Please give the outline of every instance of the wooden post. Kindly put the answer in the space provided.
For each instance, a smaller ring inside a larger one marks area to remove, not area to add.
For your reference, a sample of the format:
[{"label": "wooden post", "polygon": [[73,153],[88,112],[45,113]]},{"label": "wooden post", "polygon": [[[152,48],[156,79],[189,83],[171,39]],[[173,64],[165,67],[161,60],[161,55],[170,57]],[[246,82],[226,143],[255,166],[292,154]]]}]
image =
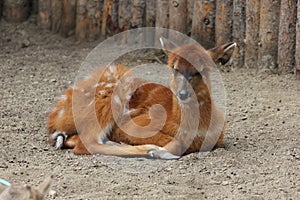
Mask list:
[{"label": "wooden post", "polygon": [[[155,27],[156,8],[156,1],[152,0],[151,1],[147,0],[146,1],[146,27]],[[144,38],[148,45],[152,45],[152,47],[155,43],[155,31],[153,30],[148,30],[145,34],[145,38]]]},{"label": "wooden post", "polygon": [[3,13],[3,1],[5,0],[0,0],[0,20],[1,20]]},{"label": "wooden post", "polygon": [[233,41],[237,43],[237,47],[234,52],[233,57],[234,55],[233,64],[236,67],[243,67],[244,65],[245,45],[244,41],[245,39],[245,28],[246,30],[245,23],[246,14],[245,11],[245,1],[243,0],[233,0],[233,31],[232,35],[233,37]]},{"label": "wooden post", "polygon": [[[156,3],[156,22],[155,26],[158,27],[165,28],[169,28],[169,1],[167,0],[157,0]],[[168,37],[168,35],[167,31],[163,31],[165,32],[163,33],[159,31],[156,31],[156,39],[155,41],[158,46],[160,42],[158,38],[162,36],[164,37]]]},{"label": "wooden post", "polygon": [[66,37],[67,37],[74,34],[76,25],[76,0],[63,0],[62,9],[63,7],[62,12],[61,29],[60,31],[63,36]]},{"label": "wooden post", "polygon": [[187,15],[188,13],[187,22],[187,35],[190,36],[191,36],[192,28],[193,15],[194,5],[194,0],[188,0],[187,3]]},{"label": "wooden post", "polygon": [[279,33],[278,42],[278,62],[279,72],[290,71],[294,70],[295,62],[295,58],[296,36],[296,29],[297,7],[297,2],[295,1],[285,0],[281,0],[280,13]]},{"label": "wooden post", "polygon": [[105,0],[104,3],[103,7],[102,26],[101,31],[102,35],[105,39],[106,36],[111,36],[119,32],[118,23],[118,8],[119,0]]},{"label": "wooden post", "polygon": [[76,30],[75,28],[76,40],[78,41],[82,41],[86,39],[88,35],[88,28],[89,26],[87,13],[87,9],[86,7],[88,0],[77,0],[76,11]]},{"label": "wooden post", "polygon": [[133,0],[132,3],[131,11],[132,15],[131,20],[131,28],[139,28],[145,26],[145,8],[146,4],[145,0]]},{"label": "wooden post", "polygon": [[260,42],[258,54],[259,66],[263,70],[269,70],[274,73],[278,70],[277,58],[278,54],[278,40],[279,26],[280,4],[280,0],[261,0],[260,15]]},{"label": "wooden post", "polygon": [[184,34],[188,33],[187,32],[187,19],[188,15],[187,10],[187,0],[173,0],[169,2],[169,28],[180,32]]},{"label": "wooden post", "polygon": [[39,0],[38,5],[39,5],[38,22],[38,23],[42,28],[50,30],[51,28],[51,0]]},{"label": "wooden post", "polygon": [[1,20],[3,12],[3,0],[0,0],[0,20]]},{"label": "wooden post", "polygon": [[194,0],[193,22],[192,25],[192,32],[191,34],[193,39],[197,40],[202,45],[206,48],[211,48],[215,46],[215,0]]},{"label": "wooden post", "polygon": [[3,3],[3,16],[6,21],[11,22],[22,22],[27,20],[30,14],[30,1],[28,0],[17,0],[19,1],[13,0],[4,0]]},{"label": "wooden post", "polygon": [[[130,22],[131,20],[131,28],[140,28],[145,26],[146,20],[145,10],[146,6],[146,0],[132,0],[132,5],[131,10],[132,16]],[[132,41],[136,42],[141,43],[141,44],[145,42],[143,35],[143,30],[137,30],[137,35],[130,38],[134,38]]]},{"label": "wooden post", "polygon": [[96,40],[100,38],[101,36],[102,15],[104,0],[99,0],[97,1],[89,1],[88,5],[88,9],[89,27],[89,39],[92,40]]},{"label": "wooden post", "polygon": [[226,43],[231,42],[232,30],[232,24],[233,4],[233,0],[217,0],[216,3],[216,9],[215,32],[216,46],[221,45]]},{"label": "wooden post", "polygon": [[38,5],[38,1],[40,0],[31,0],[31,10],[32,8],[31,14],[38,14],[38,9],[39,11]]},{"label": "wooden post", "polygon": [[296,32],[296,51],[295,55],[296,61],[295,69],[296,77],[297,80],[300,80],[300,0],[298,0],[297,9],[297,15]]},{"label": "wooden post", "polygon": [[[119,0],[118,18],[118,28],[121,32],[126,31],[130,29],[131,25],[132,12],[128,12],[131,11],[132,3],[132,1],[130,0]],[[127,42],[128,36],[127,34],[122,34],[122,38],[120,38],[121,42],[121,44],[125,44]]]},{"label": "wooden post", "polygon": [[129,30],[130,26],[130,21],[132,14],[132,13],[128,11],[131,9],[131,0],[120,0],[119,3],[118,20],[119,28],[122,32],[123,31]]},{"label": "wooden post", "polygon": [[155,25],[156,8],[156,1],[151,0],[153,1],[146,0],[146,27],[154,27]]},{"label": "wooden post", "polygon": [[55,33],[59,32],[60,29],[62,24],[61,25],[62,19],[62,10],[63,4],[62,0],[51,0],[51,30]]},{"label": "wooden post", "polygon": [[247,0],[246,3],[246,31],[245,58],[245,66],[248,68],[256,68],[258,65],[258,52],[259,34],[260,14],[260,0]]},{"label": "wooden post", "polygon": [[[77,0],[76,5],[76,27],[75,31],[76,35],[76,40],[81,41],[88,39],[92,41],[100,38],[103,39],[104,35],[102,38],[101,32],[103,15],[103,8],[104,0],[100,0],[96,1],[92,0]],[[73,29],[71,25],[72,23],[71,18],[71,14],[74,12],[70,12],[69,19],[69,25],[68,33],[67,30],[64,32],[71,34]]]}]

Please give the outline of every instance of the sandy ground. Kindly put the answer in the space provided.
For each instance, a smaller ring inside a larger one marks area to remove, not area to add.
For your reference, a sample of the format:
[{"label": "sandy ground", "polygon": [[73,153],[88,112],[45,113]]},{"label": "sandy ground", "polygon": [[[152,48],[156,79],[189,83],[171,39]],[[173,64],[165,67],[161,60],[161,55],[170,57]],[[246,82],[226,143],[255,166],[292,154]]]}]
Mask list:
[{"label": "sandy ground", "polygon": [[[54,172],[56,177],[47,199],[172,199],[299,199],[300,195],[300,82],[295,80],[292,74],[278,76],[265,74],[255,74],[255,70],[245,69],[232,69],[228,72],[221,72],[227,95],[227,118],[228,126],[225,141],[225,148],[221,148],[202,156],[196,153],[185,156],[178,160],[169,161],[161,160],[149,160],[141,158],[122,158],[106,156],[74,156],[70,150],[57,151],[47,143],[45,124],[47,115],[62,92],[73,84],[81,63],[98,42],[77,44],[72,37],[67,39],[38,29],[32,20],[19,25],[8,24],[2,21],[0,27],[0,98],[0,177],[14,183],[27,183],[33,185],[37,185],[48,175]],[[123,62],[131,64],[131,59]]]}]

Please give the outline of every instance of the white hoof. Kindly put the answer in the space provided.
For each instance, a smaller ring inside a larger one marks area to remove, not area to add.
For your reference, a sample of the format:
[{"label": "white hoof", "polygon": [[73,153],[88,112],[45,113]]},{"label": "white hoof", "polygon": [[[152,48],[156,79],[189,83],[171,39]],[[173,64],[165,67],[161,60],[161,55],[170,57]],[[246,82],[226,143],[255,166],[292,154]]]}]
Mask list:
[{"label": "white hoof", "polygon": [[180,157],[181,156],[174,155],[167,151],[165,148],[159,147],[159,148],[151,150],[148,153],[148,155],[153,158],[165,159],[168,160],[175,159],[179,159]]},{"label": "white hoof", "polygon": [[52,139],[55,140],[55,145],[54,145],[56,149],[60,149],[62,148],[65,141],[67,137],[68,136],[64,133],[66,132],[55,131],[57,132],[54,132],[51,136]]}]

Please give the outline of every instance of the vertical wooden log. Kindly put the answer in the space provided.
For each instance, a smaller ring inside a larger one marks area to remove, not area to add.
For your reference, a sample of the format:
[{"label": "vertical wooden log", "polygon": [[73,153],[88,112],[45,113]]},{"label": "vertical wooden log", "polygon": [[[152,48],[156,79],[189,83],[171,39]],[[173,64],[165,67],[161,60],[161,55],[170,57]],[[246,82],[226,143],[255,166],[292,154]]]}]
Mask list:
[{"label": "vertical wooden log", "polygon": [[180,32],[184,34],[188,33],[187,32],[187,0],[173,0],[169,2],[169,28]]},{"label": "vertical wooden log", "polygon": [[[101,32],[103,15],[103,9],[104,0],[77,0],[76,5],[76,27],[75,31],[77,40],[80,41],[88,39],[88,40],[92,41],[100,38],[102,39],[105,37],[102,37]],[[73,28],[68,30],[72,32]]]},{"label": "vertical wooden log", "polygon": [[260,0],[247,0],[246,3],[246,31],[245,58],[245,66],[248,68],[256,68],[258,65],[258,52],[259,34],[260,14]]},{"label": "vertical wooden log", "polygon": [[132,3],[131,11],[132,15],[131,20],[131,28],[139,28],[145,26],[145,8],[146,4],[145,0],[133,0]]},{"label": "vertical wooden log", "polygon": [[192,38],[193,38],[202,44],[205,48],[211,48],[215,46],[215,1],[213,0],[194,0],[193,22],[192,25]]},{"label": "vertical wooden log", "polygon": [[118,8],[119,0],[105,0],[104,2],[103,9],[102,26],[101,31],[102,35],[105,39],[106,36],[111,36],[119,32],[118,23]]},{"label": "vertical wooden log", "polygon": [[76,25],[76,0],[63,0],[63,8],[61,24],[61,28],[60,33],[61,31],[62,36],[67,37],[74,34]]},{"label": "vertical wooden log", "polygon": [[298,0],[297,9],[297,14],[296,31],[296,51],[295,55],[296,63],[295,67],[296,79],[299,80],[300,80],[300,0]]},{"label": "vertical wooden log", "polygon": [[19,1],[13,0],[4,0],[3,5],[3,16],[6,21],[11,22],[22,22],[27,20],[30,14],[30,1],[28,0],[17,0]]},{"label": "vertical wooden log", "polygon": [[39,10],[38,5],[38,1],[40,0],[31,0],[31,11],[32,9],[31,13],[34,14],[38,14],[38,8]]},{"label": "vertical wooden log", "polygon": [[[155,27],[156,9],[156,1],[152,0],[151,1],[147,0],[146,1],[146,25],[144,26],[149,27]],[[153,47],[155,40],[155,32],[153,28],[152,30],[148,30],[145,34],[145,38],[144,38],[148,45],[152,45]]]},{"label": "vertical wooden log", "polygon": [[51,0],[39,0],[38,5],[39,5],[38,22],[38,23],[42,28],[50,30],[51,28]]},{"label": "vertical wooden log", "polygon": [[190,36],[191,36],[192,28],[193,15],[194,5],[194,0],[188,0],[187,3],[187,15],[188,13],[187,22],[187,35]]},{"label": "vertical wooden log", "polygon": [[154,27],[155,25],[156,9],[156,1],[151,0],[153,1],[146,0],[146,27]]},{"label": "vertical wooden log", "polygon": [[76,11],[76,30],[75,28],[76,40],[78,41],[82,41],[86,39],[88,35],[88,29],[89,25],[88,21],[89,22],[87,14],[87,7],[86,7],[88,0],[77,0]]},{"label": "vertical wooden log", "polygon": [[100,0],[96,1],[92,0],[93,1],[89,1],[87,7],[89,22],[89,40],[95,40],[100,38],[101,34],[102,17],[102,13],[104,0]]},{"label": "vertical wooden log", "polygon": [[233,0],[217,0],[216,3],[216,9],[215,32],[216,46],[221,45],[223,44],[231,41],[232,31],[232,17],[233,11],[232,13],[233,4]]},{"label": "vertical wooden log", "polygon": [[118,22],[120,31],[124,31],[129,30],[130,26],[131,26],[130,22],[132,14],[132,13],[128,11],[131,9],[131,0],[119,0],[118,20]]},{"label": "vertical wooden log", "polygon": [[[119,0],[118,20],[118,27],[121,32],[126,31],[130,29],[131,25],[132,12],[128,12],[131,11],[132,3],[132,1],[130,0]],[[121,40],[121,44],[123,44],[127,42],[128,36],[127,34],[123,34]]]},{"label": "vertical wooden log", "polygon": [[245,28],[246,30],[245,22],[246,18],[245,7],[245,1],[243,0],[233,0],[233,31],[232,35],[233,37],[233,41],[237,43],[237,47],[233,55],[234,57],[233,61],[233,65],[237,67],[241,67],[244,66],[245,42],[244,44],[245,36]]},{"label": "vertical wooden log", "polygon": [[[132,15],[131,20],[131,28],[140,28],[145,26],[146,16],[145,14],[146,2],[145,0],[132,0],[132,4],[131,11]],[[138,30],[137,33],[138,33],[135,37],[134,42],[144,43],[145,41],[143,36],[143,32],[142,30]]]},{"label": "vertical wooden log", "polygon": [[[157,0],[156,3],[156,22],[155,26],[158,27],[165,28],[169,28],[169,0]],[[156,31],[156,37],[155,41],[158,46],[160,42],[158,38],[163,36],[164,37],[168,37],[168,32],[166,31],[165,30],[163,34],[161,31]]]},{"label": "vertical wooden log", "polygon": [[51,30],[56,33],[59,32],[60,28],[61,28],[62,14],[63,4],[62,0],[51,0]]},{"label": "vertical wooden log", "polygon": [[278,40],[279,26],[280,4],[280,0],[261,0],[260,15],[260,42],[258,54],[259,66],[263,70],[269,70],[275,73],[278,69],[277,59],[278,53]]},{"label": "vertical wooden log", "polygon": [[278,42],[278,61],[279,71],[281,72],[288,71],[292,71],[295,65],[295,61],[296,29],[297,7],[297,2],[295,1],[285,0],[281,0],[280,13],[279,33]]},{"label": "vertical wooden log", "polygon": [[3,0],[0,0],[0,20],[1,20],[3,12]]}]

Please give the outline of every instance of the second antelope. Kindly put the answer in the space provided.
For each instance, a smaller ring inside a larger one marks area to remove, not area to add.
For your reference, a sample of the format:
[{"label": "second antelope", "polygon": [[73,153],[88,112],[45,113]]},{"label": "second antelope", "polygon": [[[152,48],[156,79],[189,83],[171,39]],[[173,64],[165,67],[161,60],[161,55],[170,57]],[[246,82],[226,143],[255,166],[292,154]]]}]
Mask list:
[{"label": "second antelope", "polygon": [[50,142],[58,148],[72,148],[75,154],[97,154],[121,156],[141,156],[168,159],[176,159],[185,154],[200,151],[207,151],[222,145],[224,136],[225,122],[224,114],[220,111],[212,99],[210,89],[211,85],[210,72],[215,63],[227,63],[231,56],[236,44],[230,43],[208,50],[198,45],[186,45],[177,47],[174,43],[164,38],[160,38],[161,44],[168,57],[168,65],[172,70],[170,88],[154,83],[148,83],[130,76],[130,70],[120,65],[107,67],[94,72],[87,78],[77,83],[73,87],[68,89],[57,103],[55,108],[48,116],[47,126]]}]

